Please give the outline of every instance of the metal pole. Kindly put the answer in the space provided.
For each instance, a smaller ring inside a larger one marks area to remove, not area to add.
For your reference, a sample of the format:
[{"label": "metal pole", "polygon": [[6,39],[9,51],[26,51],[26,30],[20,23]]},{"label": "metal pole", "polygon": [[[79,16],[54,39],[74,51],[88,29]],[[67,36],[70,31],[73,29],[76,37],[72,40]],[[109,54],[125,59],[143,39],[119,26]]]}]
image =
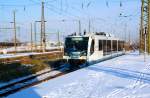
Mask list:
[{"label": "metal pole", "polygon": [[16,33],[16,11],[13,11],[14,20],[13,24],[14,22],[14,41],[15,53],[15,55],[17,51],[17,47],[16,40],[17,42]]},{"label": "metal pole", "polygon": [[145,44],[144,40],[145,36],[143,31],[141,30],[144,29],[146,26],[147,28],[147,36],[146,34],[147,38],[147,44],[146,42],[147,46],[148,51],[147,49],[148,54],[150,51],[150,29],[149,31],[150,27],[150,0],[140,0],[142,1],[141,14],[141,22],[140,37],[140,42],[141,46],[140,44],[141,48],[140,50],[144,52],[144,46],[145,48],[144,42]]},{"label": "metal pole", "polygon": [[150,54],[150,0],[148,0],[148,33],[147,31],[148,37],[148,54]]},{"label": "metal pole", "polygon": [[[37,45],[38,45],[37,42],[37,35],[36,37],[37,33],[37,25],[36,27],[37,23],[36,25],[37,22],[41,23],[41,21],[35,21],[35,38],[36,46],[36,50],[38,48]],[[39,35],[41,36],[40,41],[40,47],[42,51],[42,33]],[[48,21],[43,21],[46,22]],[[44,27],[45,27],[45,26],[44,25]]]},{"label": "metal pole", "polygon": [[60,35],[58,30],[58,46],[60,46]]},{"label": "metal pole", "polygon": [[117,54],[118,52],[118,39],[117,41]]},{"label": "metal pole", "polygon": [[144,35],[145,39],[145,47],[144,50],[145,48],[144,57],[144,63],[146,61],[146,57],[147,47],[147,27],[145,27],[145,31]]},{"label": "metal pole", "polygon": [[79,19],[79,36],[81,33],[81,23]]},{"label": "metal pole", "polygon": [[113,40],[111,40],[111,54],[112,56],[113,48]]},{"label": "metal pole", "polygon": [[37,42],[36,37],[36,20],[34,23],[34,38],[35,50],[37,50],[37,47],[36,40]]},{"label": "metal pole", "polygon": [[129,47],[131,42],[130,30],[129,33]]},{"label": "metal pole", "polygon": [[60,40],[60,32],[58,30],[58,46],[60,49],[60,51],[62,51],[60,45],[61,47]]},{"label": "metal pole", "polygon": [[125,29],[124,27],[125,31],[124,29],[125,35],[125,37],[124,48],[126,52],[126,41],[127,43],[126,39],[127,41],[126,37],[127,33],[126,35],[127,31],[127,23],[125,23]]},{"label": "metal pole", "polygon": [[31,53],[33,50],[33,42],[32,35],[33,37],[32,32],[32,22],[31,24]]},{"label": "metal pole", "polygon": [[140,44],[139,48],[141,49],[139,49],[140,53],[141,54],[143,50],[143,21],[144,17],[143,19],[144,13],[144,0],[141,0],[142,3],[141,8],[141,17],[140,30]]},{"label": "metal pole", "polygon": [[41,17],[41,51],[42,49],[44,53],[45,52],[46,46],[46,42],[45,44],[46,40],[45,29],[45,24],[44,11],[44,2],[42,2],[42,10],[41,14],[42,12]]}]

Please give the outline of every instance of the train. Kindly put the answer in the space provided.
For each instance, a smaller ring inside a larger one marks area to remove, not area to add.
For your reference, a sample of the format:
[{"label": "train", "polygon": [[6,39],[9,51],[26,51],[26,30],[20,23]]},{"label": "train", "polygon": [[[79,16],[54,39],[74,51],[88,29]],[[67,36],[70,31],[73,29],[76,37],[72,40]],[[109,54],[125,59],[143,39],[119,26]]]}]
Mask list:
[{"label": "train", "polygon": [[97,33],[88,34],[80,35],[75,35],[67,36],[65,39],[64,48],[64,52],[63,59],[67,60],[67,62],[73,66],[77,66],[83,64],[83,63],[90,64],[90,63],[102,61],[102,60],[115,57],[121,55],[125,53],[124,45],[124,41],[110,34],[104,32],[101,32]]}]

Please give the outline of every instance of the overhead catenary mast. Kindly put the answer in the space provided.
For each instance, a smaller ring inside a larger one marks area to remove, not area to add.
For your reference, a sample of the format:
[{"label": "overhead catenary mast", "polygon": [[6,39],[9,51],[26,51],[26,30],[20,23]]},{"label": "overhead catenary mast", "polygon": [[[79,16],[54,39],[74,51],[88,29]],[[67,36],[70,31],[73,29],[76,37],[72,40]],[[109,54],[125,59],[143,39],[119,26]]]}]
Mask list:
[{"label": "overhead catenary mast", "polygon": [[17,34],[15,33],[17,33],[16,20],[16,11],[14,9],[13,14],[13,22],[9,22],[13,24],[13,27],[9,28],[11,27],[1,28],[0,29],[1,30],[13,30],[14,34],[13,38],[14,36],[13,40],[14,46],[14,52],[16,55],[17,51]]},{"label": "overhead catenary mast", "polygon": [[[147,54],[148,52],[150,55],[150,0],[141,0],[142,3],[141,8],[141,17],[140,32],[140,53],[143,53],[145,50],[145,45],[146,47]],[[144,28],[147,28],[146,39],[145,37]],[[146,44],[145,42],[146,40]]]},{"label": "overhead catenary mast", "polygon": [[30,24],[31,26],[31,33],[30,31],[31,35],[31,52],[33,52],[33,40],[32,27],[32,23]]},{"label": "overhead catenary mast", "polygon": [[79,21],[79,34],[77,35],[81,35],[81,21],[79,19],[78,23]]},{"label": "overhead catenary mast", "polygon": [[16,11],[13,11],[13,18],[14,16],[13,22],[14,26],[13,24],[14,28],[14,42],[15,54],[17,51],[17,44],[16,40],[17,42],[16,31]]},{"label": "overhead catenary mast", "polygon": [[150,0],[148,0],[148,52],[150,55]]},{"label": "overhead catenary mast", "polygon": [[44,53],[46,50],[46,41],[45,28],[45,23],[44,10],[44,2],[42,0],[42,4],[41,17],[41,49]]}]

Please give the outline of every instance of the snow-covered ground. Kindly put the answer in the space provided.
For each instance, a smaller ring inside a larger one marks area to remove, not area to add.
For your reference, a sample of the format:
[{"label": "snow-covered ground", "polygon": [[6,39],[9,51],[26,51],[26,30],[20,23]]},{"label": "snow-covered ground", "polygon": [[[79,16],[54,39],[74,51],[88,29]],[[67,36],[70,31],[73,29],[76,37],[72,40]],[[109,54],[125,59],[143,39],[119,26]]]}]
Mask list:
[{"label": "snow-covered ground", "polygon": [[22,53],[10,54],[0,54],[0,59],[11,58],[25,56],[34,55],[45,54],[50,53],[54,53],[58,52],[59,53],[61,51],[52,51],[50,52],[46,52],[42,53],[44,52],[39,53],[35,52]]},{"label": "snow-covered ground", "polygon": [[[18,52],[25,51],[31,51],[31,47],[29,46],[18,46],[16,49]],[[0,53],[1,52],[4,54],[6,54],[10,52],[14,52],[15,50],[15,47],[11,47],[11,48],[0,49]],[[47,46],[46,48],[47,50],[60,49],[61,48],[62,50],[63,46],[52,47],[48,46]],[[41,49],[40,45],[39,47],[38,45],[37,49]],[[33,51],[35,48],[36,47],[33,47]]]},{"label": "snow-covered ground", "polygon": [[[31,46],[17,46],[16,49],[18,51],[30,51],[30,49],[31,51]],[[0,52],[7,51],[5,52],[10,52],[15,51],[15,47],[12,47],[8,48],[0,49]],[[62,48],[64,47],[62,46],[56,46],[50,47],[52,46],[47,46],[46,49],[57,49],[61,47]],[[37,46],[36,48],[38,49],[41,49],[41,46]],[[35,48],[34,46],[32,49],[36,49]]]},{"label": "snow-covered ground", "polygon": [[7,98],[150,98],[150,56],[148,57],[147,55],[147,59],[145,63],[143,55],[138,55],[137,51],[136,53],[132,53],[119,57],[99,63],[76,71],[57,78],[48,81],[32,87],[26,89],[16,93],[8,96]]}]

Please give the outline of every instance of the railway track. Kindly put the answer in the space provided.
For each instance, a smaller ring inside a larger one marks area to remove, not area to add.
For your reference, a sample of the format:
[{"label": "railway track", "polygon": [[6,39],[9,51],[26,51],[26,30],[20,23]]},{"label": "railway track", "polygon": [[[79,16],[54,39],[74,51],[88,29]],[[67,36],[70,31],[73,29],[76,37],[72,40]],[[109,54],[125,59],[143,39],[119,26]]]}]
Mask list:
[{"label": "railway track", "polygon": [[[27,88],[31,86],[37,85],[38,84],[49,80],[57,77],[68,73],[74,71],[79,70],[77,69],[83,68],[87,66],[90,66],[86,64],[86,63],[84,64],[78,65],[81,67],[77,68],[71,68],[69,64],[64,64],[59,67],[55,68],[52,70],[47,71],[31,77],[18,81],[2,87],[0,87],[0,97],[4,97],[14,93],[23,89]],[[97,62],[94,62],[89,65],[93,64],[98,63],[98,62],[110,59],[109,57],[107,58],[105,58]],[[112,57],[113,58],[116,56]]]},{"label": "railway track", "polygon": [[2,87],[0,87],[0,97],[5,97],[9,95],[19,91],[23,89],[27,88],[31,86],[37,85],[38,84],[49,80],[57,77],[68,73],[73,71],[75,70],[70,70],[69,67],[71,65],[65,64],[59,67],[60,68],[55,68],[52,70],[47,71],[36,75],[22,80],[18,81]]}]

